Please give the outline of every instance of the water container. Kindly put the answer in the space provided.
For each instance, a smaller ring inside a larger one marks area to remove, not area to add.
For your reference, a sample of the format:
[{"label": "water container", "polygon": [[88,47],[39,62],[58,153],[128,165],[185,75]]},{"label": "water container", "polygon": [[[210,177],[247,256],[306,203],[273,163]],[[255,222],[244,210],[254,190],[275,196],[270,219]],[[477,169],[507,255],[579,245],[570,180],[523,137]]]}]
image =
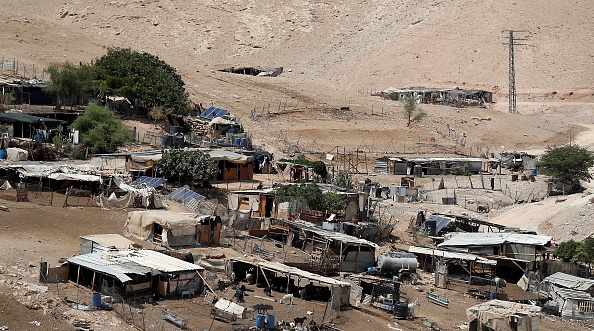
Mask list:
[{"label": "water container", "polygon": [[531,175],[536,176],[537,174],[537,169],[535,168],[533,169],[531,169]]},{"label": "water container", "polygon": [[245,147],[247,147],[247,138],[239,138],[241,139],[240,142],[240,146]]},{"label": "water container", "polygon": [[101,307],[101,293],[97,292],[93,292],[92,297],[92,306],[97,308]]},{"label": "water container", "polygon": [[265,322],[265,315],[261,314],[258,314],[256,317],[256,327],[259,328],[264,328]]},{"label": "water container", "polygon": [[173,136],[166,134],[162,136],[162,146],[165,147],[170,147],[173,143]]},{"label": "water container", "polygon": [[267,325],[269,329],[271,329],[275,328],[275,316],[272,314],[268,314],[266,317],[266,325]]},{"label": "water container", "polygon": [[172,134],[181,133],[183,131],[183,127],[177,126],[171,126],[169,132]]},{"label": "water container", "polygon": [[394,316],[397,318],[402,319],[406,319],[408,311],[408,307],[407,303],[403,302],[398,302],[394,304],[393,308]]},{"label": "water container", "polygon": [[5,159],[7,158],[7,154],[6,150],[0,149],[0,159]]},{"label": "water container", "polygon": [[423,175],[422,170],[422,166],[420,165],[415,165],[413,169],[414,178],[415,177],[422,177]]},{"label": "water container", "polygon": [[492,300],[496,299],[495,298],[495,293],[490,293],[489,295],[489,299]]},{"label": "water container", "polygon": [[435,236],[436,234],[436,220],[426,220],[425,223],[425,230],[429,236]]},{"label": "water container", "polygon": [[241,144],[241,138],[234,138],[234,145],[240,146]]}]

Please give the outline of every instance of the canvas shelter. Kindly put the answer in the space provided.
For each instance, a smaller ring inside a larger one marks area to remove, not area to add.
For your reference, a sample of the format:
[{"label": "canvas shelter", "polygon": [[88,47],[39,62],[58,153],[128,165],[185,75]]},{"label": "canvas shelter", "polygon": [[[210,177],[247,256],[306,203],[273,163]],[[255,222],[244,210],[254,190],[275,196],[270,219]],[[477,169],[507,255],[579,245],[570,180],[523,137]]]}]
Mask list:
[{"label": "canvas shelter", "polygon": [[220,217],[205,215],[200,215],[189,213],[177,213],[169,211],[157,210],[150,210],[148,211],[134,211],[129,213],[124,228],[125,235],[152,242],[167,247],[192,246],[201,245],[218,245],[220,241],[221,222]]},{"label": "canvas shelter", "polygon": [[249,156],[226,150],[210,150],[209,154],[212,160],[215,161],[220,171],[217,176],[217,180],[231,181],[244,180],[253,180],[254,169],[253,156]]},{"label": "canvas shelter", "polygon": [[60,120],[49,118],[29,115],[17,112],[13,113],[0,113],[0,123],[9,123],[13,125],[13,137],[27,138],[32,139],[37,130],[46,130],[55,129],[61,125],[66,125],[67,121]]},{"label": "canvas shelter", "polygon": [[493,300],[476,305],[466,309],[466,313],[469,320],[468,331],[481,331],[485,330],[500,331],[536,331],[540,330],[540,320],[541,308],[537,306],[512,302],[497,300]]},{"label": "canvas shelter", "polygon": [[92,290],[107,293],[118,293],[126,297],[132,297],[159,292],[164,296],[175,293],[181,294],[182,291],[189,291],[195,294],[201,292],[204,285],[204,280],[200,274],[204,269],[198,265],[175,258],[156,251],[148,250],[127,250],[121,251],[111,250],[109,251],[97,251],[93,253],[75,256],[67,259],[68,273],[68,279],[88,287]]}]

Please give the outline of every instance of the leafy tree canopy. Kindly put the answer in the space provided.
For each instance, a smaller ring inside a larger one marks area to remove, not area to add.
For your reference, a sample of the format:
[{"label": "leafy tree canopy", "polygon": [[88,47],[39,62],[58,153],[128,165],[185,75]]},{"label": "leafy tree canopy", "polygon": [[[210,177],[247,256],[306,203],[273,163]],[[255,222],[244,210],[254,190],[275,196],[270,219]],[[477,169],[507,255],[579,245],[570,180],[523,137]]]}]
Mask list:
[{"label": "leafy tree canopy", "polygon": [[116,151],[118,147],[123,146],[133,141],[132,133],[125,127],[123,123],[112,111],[107,108],[91,103],[86,109],[84,114],[77,117],[72,126],[80,131],[82,138],[82,143],[84,147],[88,147],[92,153],[111,153]]},{"label": "leafy tree canopy", "polygon": [[66,62],[61,65],[50,65],[47,70],[50,76],[50,82],[45,89],[50,95],[57,96],[59,104],[76,104],[80,102],[80,98],[84,96],[93,90],[92,67],[89,65],[81,63],[79,65],[75,65],[69,62]]},{"label": "leafy tree canopy", "polygon": [[567,145],[558,147],[549,147],[541,157],[539,162],[537,163],[537,167],[541,173],[547,174],[564,182],[578,187],[581,180],[589,181],[593,178],[588,169],[594,166],[594,153],[577,145]]},{"label": "leafy tree canopy", "polygon": [[580,262],[586,263],[590,265],[594,262],[594,238],[590,237],[586,237],[582,242],[580,246],[575,250],[574,260]]},{"label": "leafy tree canopy", "polygon": [[314,172],[315,173],[321,177],[322,179],[326,179],[326,178],[328,174],[326,164],[322,161],[311,161],[307,159],[304,155],[300,155],[295,159],[282,159],[278,161],[284,162],[288,162],[312,168]]},{"label": "leafy tree canopy", "polygon": [[581,248],[581,243],[573,240],[569,240],[561,243],[554,253],[554,256],[566,262],[571,262],[576,254]]},{"label": "leafy tree canopy", "polygon": [[102,94],[109,94],[123,96],[131,100],[137,101],[143,107],[147,109],[156,106],[163,106],[169,113],[184,114],[189,112],[188,99],[188,94],[185,89],[183,80],[175,69],[157,57],[148,53],[142,53],[126,48],[109,48],[107,54],[96,60],[93,72],[96,86]]},{"label": "leafy tree canopy", "polygon": [[418,107],[416,100],[412,97],[408,97],[404,99],[404,107],[403,111],[404,115],[407,120],[407,127],[409,127],[412,122],[419,122],[427,115],[422,109]]},{"label": "leafy tree canopy", "polygon": [[156,162],[157,171],[168,178],[173,178],[188,181],[199,181],[206,182],[214,178],[218,174],[219,170],[216,164],[212,159],[209,154],[198,150],[192,151],[188,151],[177,149],[173,149],[164,152],[161,159]]},{"label": "leafy tree canopy", "polygon": [[323,193],[321,189],[316,184],[310,183],[302,183],[304,184],[286,185],[281,185],[275,189],[276,200],[280,203],[293,201],[296,200],[306,204],[308,208],[314,210],[338,212],[343,211],[346,207],[346,196],[333,192],[329,192]]}]

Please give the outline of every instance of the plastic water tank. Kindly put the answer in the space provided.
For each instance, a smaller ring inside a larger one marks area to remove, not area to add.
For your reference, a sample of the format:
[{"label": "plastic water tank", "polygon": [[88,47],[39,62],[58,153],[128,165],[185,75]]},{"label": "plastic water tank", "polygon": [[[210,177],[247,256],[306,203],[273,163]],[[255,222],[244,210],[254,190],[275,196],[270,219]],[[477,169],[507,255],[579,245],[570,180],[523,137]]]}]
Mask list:
[{"label": "plastic water tank", "polygon": [[92,306],[95,307],[101,307],[101,293],[99,292],[93,292],[92,297]]},{"label": "plastic water tank", "polygon": [[272,314],[268,314],[266,317],[266,324],[270,330],[275,328],[275,316]]},{"label": "plastic water tank", "polygon": [[2,149],[0,149],[0,159],[5,159],[7,158],[7,154],[6,150]]},{"label": "plastic water tank", "polygon": [[412,271],[416,271],[417,263],[418,263],[416,258],[406,257],[395,257],[388,255],[383,254],[378,256],[377,263],[377,268],[383,272],[397,272],[403,269]]},{"label": "plastic water tank", "polygon": [[256,327],[259,328],[264,328],[265,322],[266,322],[265,319],[266,318],[265,315],[261,314],[258,314],[256,317]]},{"label": "plastic water tank", "polygon": [[420,165],[415,165],[413,169],[414,178],[415,177],[422,177],[423,175],[422,170],[422,166]]}]

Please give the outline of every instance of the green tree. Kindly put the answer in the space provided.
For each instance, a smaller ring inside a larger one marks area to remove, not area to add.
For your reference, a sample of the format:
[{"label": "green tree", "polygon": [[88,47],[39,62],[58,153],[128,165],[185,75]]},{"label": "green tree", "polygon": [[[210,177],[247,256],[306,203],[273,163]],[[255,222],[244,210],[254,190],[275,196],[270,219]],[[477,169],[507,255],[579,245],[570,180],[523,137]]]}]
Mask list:
[{"label": "green tree", "polygon": [[304,204],[310,209],[315,210],[325,210],[324,194],[316,184],[310,183],[305,184],[285,185],[281,185],[275,189],[276,200],[280,203],[285,202],[299,201]]},{"label": "green tree", "polygon": [[559,246],[554,252],[554,256],[566,262],[573,261],[576,254],[581,248],[581,243],[573,240],[568,240],[570,241],[562,242]]},{"label": "green tree", "polygon": [[0,93],[0,103],[2,106],[7,105],[11,105],[15,103],[16,98],[13,92],[5,91],[6,92]]},{"label": "green tree", "polygon": [[337,176],[336,181],[336,185],[347,190],[352,189],[353,187],[352,175],[348,172],[344,171],[340,171]]},{"label": "green tree", "polygon": [[159,173],[168,178],[174,178],[181,182],[182,180],[187,181],[194,181],[207,182],[215,178],[219,171],[218,167],[209,154],[198,150],[192,151],[188,151],[177,149],[173,149],[164,152],[161,159],[157,161],[155,165]]},{"label": "green tree", "polygon": [[420,108],[418,106],[414,97],[408,97],[404,99],[403,111],[404,115],[407,120],[407,127],[409,127],[412,122],[418,122],[422,120],[427,114]]},{"label": "green tree", "polygon": [[347,200],[345,194],[340,194],[337,192],[329,191],[324,194],[324,200],[325,210],[336,213],[344,211],[346,208],[346,204]]},{"label": "green tree", "polygon": [[93,91],[93,84],[90,65],[80,63],[79,65],[75,65],[69,62],[66,62],[61,65],[51,65],[47,70],[50,76],[50,82],[45,89],[50,95],[57,96],[59,105],[69,105],[80,104],[83,102],[83,98]]},{"label": "green tree", "polygon": [[593,178],[591,173],[589,172],[589,168],[594,166],[594,153],[577,145],[566,145],[558,147],[549,147],[541,157],[539,162],[537,163],[537,167],[540,172],[551,176],[575,187],[579,187],[581,181],[589,181]]},{"label": "green tree", "polygon": [[574,260],[578,262],[587,263],[589,267],[594,261],[594,238],[590,237],[586,237],[582,242],[578,249],[576,251],[574,258]]},{"label": "green tree", "polygon": [[72,125],[75,129],[79,130],[82,138],[82,145],[88,148],[93,153],[111,153],[116,151],[118,147],[123,146],[129,143],[133,142],[132,134],[128,128],[124,126],[123,122],[109,109],[90,102],[87,107],[84,114],[76,118]]},{"label": "green tree", "polygon": [[93,72],[96,86],[102,95],[112,94],[125,97],[134,102],[134,104],[146,110],[156,106],[163,106],[168,113],[185,114],[189,112],[188,94],[185,89],[185,83],[175,69],[157,57],[148,53],[142,53],[126,48],[109,48],[107,54],[96,60]]}]

